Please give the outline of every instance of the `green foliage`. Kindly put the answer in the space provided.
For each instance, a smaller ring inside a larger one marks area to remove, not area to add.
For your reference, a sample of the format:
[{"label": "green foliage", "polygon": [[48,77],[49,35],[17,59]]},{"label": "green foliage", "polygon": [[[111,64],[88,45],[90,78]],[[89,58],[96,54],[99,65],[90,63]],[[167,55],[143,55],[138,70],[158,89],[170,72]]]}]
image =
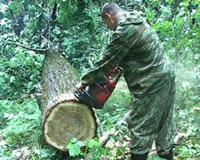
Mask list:
[{"label": "green foliage", "polygon": [[77,7],[78,1],[76,0],[60,0],[62,1],[57,1],[58,4],[59,2],[60,8],[58,17],[58,21],[63,24],[66,28],[73,23],[73,17],[75,16],[75,12],[76,12],[78,8]]},{"label": "green foliage", "polygon": [[73,138],[70,143],[67,147],[68,147],[70,156],[75,157],[80,155],[87,159],[94,160],[98,160],[102,158],[107,154],[107,150],[103,148],[99,142],[99,140],[97,138],[89,140],[86,142],[85,143],[85,147],[83,150],[84,143],[81,141],[77,141],[77,139],[75,138]]},{"label": "green foliage", "polygon": [[[53,159],[57,160],[66,158],[66,154],[57,151],[52,148],[45,145],[41,138],[42,131],[41,126],[41,114],[33,94],[37,84],[40,80],[44,56],[32,51],[24,49],[14,44],[7,44],[9,41],[18,42],[28,47],[37,48],[58,47],[66,56],[72,65],[76,67],[82,74],[86,73],[103,54],[112,34],[103,25],[100,15],[100,8],[107,0],[96,1],[86,0],[62,0],[58,1],[24,0],[12,1],[8,4],[6,0],[1,0],[0,5],[0,92],[0,159],[12,159],[17,157],[17,155],[22,154],[23,159],[46,160]],[[143,10],[147,19],[158,33],[163,43],[168,55],[172,58],[176,65],[177,83],[177,93],[175,115],[178,129],[187,135],[183,142],[176,147],[176,156],[182,159],[199,159],[200,155],[200,132],[199,128],[200,118],[200,99],[199,95],[200,91],[200,56],[199,52],[200,44],[200,7],[199,9],[200,0],[189,0],[179,1],[176,7],[174,0],[167,0],[163,1],[155,0],[146,0]],[[97,114],[101,122],[102,127],[107,131],[115,127],[118,132],[113,138],[115,142],[122,140],[124,136],[121,131],[128,128],[119,123],[126,112],[130,109],[131,103],[131,96],[123,79],[122,78],[116,89],[109,100],[105,105],[103,110],[98,110]],[[114,159],[117,157],[123,156],[126,152],[126,147],[122,146],[115,147],[117,153],[111,154],[112,147],[110,151],[101,146],[98,139],[94,139],[86,142],[85,147],[82,147],[83,143],[73,139],[69,146],[70,155],[76,159],[86,158],[93,159],[105,159],[110,156]],[[132,11],[132,1],[128,0],[126,6],[124,1],[115,1],[122,5],[122,8],[126,8]],[[51,21],[52,11],[56,1],[58,5],[56,13],[56,18],[54,22]],[[22,29],[19,35],[16,35],[16,28]],[[161,159],[157,157],[151,157],[151,159]]]},{"label": "green foliage", "polygon": [[38,129],[38,132],[41,128],[40,129],[41,123],[41,112],[37,109],[38,107],[36,101],[26,101],[21,104],[11,102],[13,101],[2,100],[0,103],[1,108],[0,109],[1,117],[0,121],[1,126],[0,127],[2,135],[9,138],[6,140],[10,147],[12,146],[15,147],[19,145],[26,145],[32,143],[32,140],[36,138],[38,139],[41,133],[41,131],[37,134],[35,134]]},{"label": "green foliage", "polygon": [[[20,2],[16,1],[11,3],[10,4],[4,14],[5,14],[3,19],[4,23],[0,27],[0,31],[2,31],[2,35],[0,38],[0,44],[1,52],[0,50],[1,57],[0,62],[0,80],[1,84],[0,85],[0,97],[3,98],[7,97],[10,99],[15,98],[20,96],[25,98],[28,94],[32,94],[40,78],[41,69],[44,56],[38,55],[35,52],[23,49],[15,45],[5,45],[10,41],[19,42],[27,46],[30,44],[26,42],[27,39],[20,40],[15,34],[13,30],[13,26],[12,24],[13,18],[15,19],[18,13],[22,11],[21,8],[23,8],[24,3],[21,0]],[[31,14],[32,12],[36,12],[35,10],[33,11],[34,6],[26,6],[30,9],[30,15],[26,16],[35,16],[35,14]],[[9,11],[13,13],[15,9],[16,16],[9,19]],[[30,24],[34,27],[33,23]],[[28,33],[31,35],[31,32]],[[18,10],[15,8],[19,8]]]},{"label": "green foliage", "polygon": [[[1,91],[0,96],[3,97],[13,98],[18,95],[25,96],[26,96],[25,93],[32,93],[36,87],[37,83],[40,78],[42,64],[44,57],[44,56],[37,55],[35,52],[25,50],[19,47],[14,48],[16,49],[8,48],[7,51],[7,55],[4,54],[1,60],[0,69],[1,67],[0,82],[1,82],[0,87]],[[13,52],[14,55],[10,54],[9,56],[9,52]]]},{"label": "green foliage", "polygon": [[104,159],[104,158],[108,152],[108,150],[102,147],[102,146],[97,138],[90,140],[86,143],[86,149],[89,153],[87,154],[87,152],[85,152],[87,155],[86,157],[92,160],[95,160]]},{"label": "green foliage", "polygon": [[[199,77],[200,78],[198,74],[200,70],[199,66],[194,65],[189,62],[185,62],[185,64],[179,63],[177,64],[177,68],[179,68],[177,71],[177,78],[178,76],[177,85],[177,95],[176,112],[177,114],[176,119],[178,127],[179,128],[187,135],[187,139],[182,143],[184,144],[177,147],[177,148],[180,154],[179,156],[184,158],[187,159],[190,157],[196,157],[200,156],[200,144],[200,137],[198,133],[200,133],[199,125],[200,121],[200,109],[199,107],[200,97],[199,93],[200,89]],[[192,72],[192,70],[196,71],[197,72]]]},{"label": "green foliage", "polygon": [[[94,5],[94,3],[84,2],[89,6],[86,8],[81,12],[74,12],[77,14],[71,22],[73,26],[73,22],[76,18],[76,22],[79,21],[79,23],[77,23],[72,27],[68,28],[64,33],[62,42],[61,46],[70,61],[76,68],[80,70],[82,74],[86,72],[89,68],[94,67],[94,63],[101,57],[102,53],[102,52],[105,48],[105,44],[107,44],[110,38],[111,34],[107,33],[103,33],[105,32],[105,28],[102,28],[102,22],[99,16],[99,10],[98,6]],[[85,64],[86,65],[81,65],[81,64]]]},{"label": "green foliage", "polygon": [[23,7],[22,2],[21,0],[19,2],[15,1],[10,4],[9,7],[9,8],[12,12],[14,17],[16,17],[22,9],[22,5]]},{"label": "green foliage", "polygon": [[[199,52],[196,50],[199,46],[200,38],[199,33],[200,35],[199,24],[200,26],[199,13],[199,9],[200,8],[195,5],[200,2],[188,1],[180,2],[176,9],[175,6],[172,6],[172,1],[154,1],[151,3],[147,3],[148,7],[146,8],[145,9],[145,13],[147,18],[155,29],[159,34],[161,39],[164,43],[165,47],[173,59],[176,58],[189,55],[193,56]],[[183,47],[183,45],[187,46],[188,47]],[[173,12],[175,12],[176,10],[177,14]]]},{"label": "green foliage", "polygon": [[38,109],[38,107],[36,101],[25,101],[25,102],[21,104],[6,100],[1,100],[0,103],[0,134],[1,132],[0,137],[1,136],[5,137],[3,142],[4,142],[0,151],[0,158],[3,154],[4,159],[11,158],[11,160],[14,155],[14,149],[18,148],[20,146],[26,146],[24,145],[31,147],[38,144],[39,143],[41,134],[42,134],[41,129],[41,113]]},{"label": "green foliage", "polygon": [[75,157],[79,155],[81,155],[81,147],[84,145],[83,142],[79,141],[78,142],[76,138],[73,138],[67,147],[69,150],[69,152],[70,156]]},{"label": "green foliage", "polygon": [[151,159],[153,160],[164,160],[166,159],[162,158],[156,156]]}]

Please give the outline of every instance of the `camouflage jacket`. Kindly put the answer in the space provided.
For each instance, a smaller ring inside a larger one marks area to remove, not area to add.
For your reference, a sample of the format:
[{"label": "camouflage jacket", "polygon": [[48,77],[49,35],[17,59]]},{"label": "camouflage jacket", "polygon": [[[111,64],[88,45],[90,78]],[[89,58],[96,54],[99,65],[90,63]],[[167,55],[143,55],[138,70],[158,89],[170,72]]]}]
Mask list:
[{"label": "camouflage jacket", "polygon": [[152,93],[157,90],[163,87],[169,79],[170,77],[174,76],[174,70],[168,58],[156,32],[154,30],[139,13],[135,11],[131,13],[123,12],[120,16],[116,30],[113,35],[110,44],[108,45],[104,55],[97,63],[97,67],[86,74],[82,77],[82,81],[83,85],[88,85],[94,83],[96,79],[97,79],[107,74],[108,71],[112,69],[119,64],[123,68],[124,74],[125,79],[132,94],[139,95],[148,93]]}]

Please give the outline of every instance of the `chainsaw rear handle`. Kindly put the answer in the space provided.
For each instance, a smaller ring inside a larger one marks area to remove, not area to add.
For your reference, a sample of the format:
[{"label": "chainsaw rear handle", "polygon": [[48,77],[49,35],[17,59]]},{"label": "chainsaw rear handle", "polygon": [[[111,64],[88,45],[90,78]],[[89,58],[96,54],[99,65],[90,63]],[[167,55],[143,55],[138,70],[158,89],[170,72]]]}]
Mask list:
[{"label": "chainsaw rear handle", "polygon": [[[118,66],[117,66],[106,75],[106,79],[107,83],[108,83],[113,87],[115,87],[118,81],[122,74],[123,70]],[[115,78],[111,81],[110,82],[110,78],[111,76]]]},{"label": "chainsaw rear handle", "polygon": [[108,72],[109,73],[105,76],[115,76],[117,73],[122,72],[122,68],[118,67],[120,66],[118,64],[115,68]]},{"label": "chainsaw rear handle", "polygon": [[[103,77],[105,77],[105,81],[107,88],[111,91],[114,89],[118,81],[121,76],[123,71],[122,70],[119,66],[117,66],[112,70],[105,76]],[[103,89],[105,87],[103,84],[103,86],[98,82],[95,83],[98,87]],[[110,77],[114,77],[114,79],[112,80],[110,80]]]}]

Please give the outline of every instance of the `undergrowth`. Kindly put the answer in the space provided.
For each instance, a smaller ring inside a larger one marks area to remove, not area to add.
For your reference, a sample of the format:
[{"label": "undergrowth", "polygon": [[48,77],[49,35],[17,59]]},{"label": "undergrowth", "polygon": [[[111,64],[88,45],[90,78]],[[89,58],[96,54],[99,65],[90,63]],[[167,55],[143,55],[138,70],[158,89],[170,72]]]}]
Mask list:
[{"label": "undergrowth", "polygon": [[[35,99],[31,98],[32,99],[24,99],[22,103],[18,101],[0,100],[0,159],[6,160],[17,159],[44,160],[67,159],[68,155],[46,145],[43,140],[42,133],[42,115]],[[184,65],[181,63],[176,63],[177,83],[177,92],[175,118],[178,131],[182,132],[186,135],[175,150],[176,157],[185,160],[198,160],[200,157],[200,131],[199,126],[200,120],[199,91],[200,87],[199,80],[199,68],[189,65]],[[130,108],[131,104],[131,96],[127,88],[127,86],[123,78],[122,78],[118,84],[116,89],[113,93],[111,97],[102,110],[98,110],[97,114],[101,122],[102,127],[104,131],[108,131],[116,127],[116,125],[123,117]],[[98,154],[101,154],[105,154],[104,158],[109,155],[114,157],[125,154],[125,149],[120,146],[114,156],[111,150],[113,149],[105,150],[99,150]],[[120,142],[124,135],[123,136],[117,135],[115,140]],[[99,143],[97,138],[97,140],[89,143],[98,146]],[[158,157],[154,156],[149,159],[159,159]],[[82,159],[76,156],[70,159]],[[197,70],[197,72],[191,72],[191,70]],[[97,154],[94,150],[92,154]],[[83,153],[84,151],[79,152]]]}]

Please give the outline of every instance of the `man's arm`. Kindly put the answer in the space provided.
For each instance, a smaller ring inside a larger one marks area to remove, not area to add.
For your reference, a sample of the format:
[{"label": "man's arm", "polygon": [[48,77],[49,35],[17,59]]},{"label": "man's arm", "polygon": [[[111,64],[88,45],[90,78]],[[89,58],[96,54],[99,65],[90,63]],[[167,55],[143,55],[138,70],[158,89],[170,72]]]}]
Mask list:
[{"label": "man's arm", "polygon": [[85,86],[90,85],[88,84],[93,84],[95,81],[97,79],[104,76],[105,75],[112,69],[119,64],[124,57],[125,56],[126,56],[128,52],[128,48],[126,47],[124,38],[121,31],[116,31],[113,35],[111,43],[108,46],[102,59],[98,62],[97,63],[98,67],[84,75],[82,78],[82,85]]}]

